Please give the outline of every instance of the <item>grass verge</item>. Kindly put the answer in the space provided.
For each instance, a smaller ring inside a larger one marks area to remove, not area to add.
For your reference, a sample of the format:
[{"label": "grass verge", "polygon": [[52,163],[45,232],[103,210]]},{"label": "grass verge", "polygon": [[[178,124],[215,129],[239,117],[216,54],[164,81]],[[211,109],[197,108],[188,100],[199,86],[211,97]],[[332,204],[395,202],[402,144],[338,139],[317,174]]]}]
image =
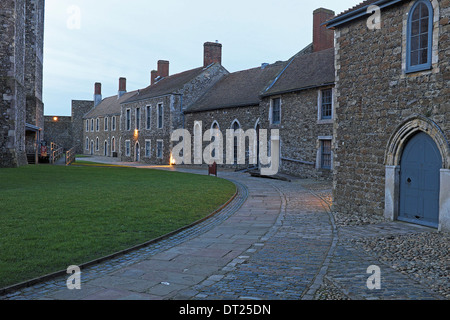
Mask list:
[{"label": "grass verge", "polygon": [[173,172],[132,168],[42,166],[28,166],[16,169],[0,169],[0,288],[64,269],[71,265],[78,265],[131,247],[161,236],[190,224],[206,216],[228,201],[236,191],[235,185],[228,181],[212,177]]}]

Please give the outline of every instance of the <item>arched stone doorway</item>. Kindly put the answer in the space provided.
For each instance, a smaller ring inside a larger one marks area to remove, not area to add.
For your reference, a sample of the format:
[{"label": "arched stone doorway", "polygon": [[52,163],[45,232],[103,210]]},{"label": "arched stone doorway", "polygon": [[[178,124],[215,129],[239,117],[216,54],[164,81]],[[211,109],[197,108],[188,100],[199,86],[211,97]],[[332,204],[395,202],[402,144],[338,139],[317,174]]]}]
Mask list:
[{"label": "arched stone doorway", "polygon": [[[450,231],[450,146],[443,132],[435,122],[423,116],[417,115],[409,118],[399,125],[388,142],[385,160],[386,168],[385,201],[385,217],[390,220],[402,220],[436,227],[440,230]],[[438,217],[432,218],[431,205],[426,205],[426,209],[413,209],[413,207],[422,206],[424,202],[434,202],[437,207]],[[412,200],[415,194],[422,193],[421,199]],[[432,200],[433,194],[438,194],[438,201]],[[425,215],[416,214],[421,210],[426,210]],[[432,185],[435,191],[426,191]],[[406,190],[411,187],[409,196]],[[419,189],[413,191],[414,187]],[[425,158],[424,153],[428,154]]]},{"label": "arched stone doorway", "polygon": [[423,132],[415,134],[407,143],[402,154],[400,163],[401,171],[400,169],[399,210],[398,220],[415,223],[437,228],[439,221],[439,202],[440,180],[440,170],[442,167],[442,159],[439,150],[431,137]]}]

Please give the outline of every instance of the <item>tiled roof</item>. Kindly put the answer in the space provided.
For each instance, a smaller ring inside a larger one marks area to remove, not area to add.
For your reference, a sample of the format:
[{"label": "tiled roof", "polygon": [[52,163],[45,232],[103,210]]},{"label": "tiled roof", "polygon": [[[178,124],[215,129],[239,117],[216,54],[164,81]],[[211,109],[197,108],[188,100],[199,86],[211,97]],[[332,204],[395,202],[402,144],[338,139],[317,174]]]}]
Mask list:
[{"label": "tiled roof", "polygon": [[193,69],[164,78],[156,83],[144,89],[140,90],[130,97],[122,103],[128,103],[141,100],[160,96],[173,93],[183,87],[187,83],[196,77],[203,72],[206,68],[201,67],[199,68]]},{"label": "tiled roof", "polygon": [[200,98],[196,103],[192,104],[186,112],[189,113],[227,108],[259,105],[260,97],[261,92],[273,81],[285,66],[287,62],[278,62],[265,66],[265,68],[260,67],[232,73],[225,76]]},{"label": "tiled roof", "polygon": [[363,8],[372,4],[379,1],[380,0],[366,0],[345,11],[341,13],[332,19],[338,18],[353,11]]},{"label": "tiled roof", "polygon": [[308,54],[297,55],[292,58],[286,69],[279,77],[275,83],[262,94],[264,96],[268,96],[301,90],[331,84],[335,82],[334,49],[334,48]]},{"label": "tiled roof", "polygon": [[126,93],[119,98],[118,99],[118,95],[108,97],[102,100],[102,102],[88,112],[84,117],[85,119],[90,118],[94,118],[115,115],[121,115],[121,103],[135,95],[137,91],[133,91]]},{"label": "tiled roof", "polygon": [[372,14],[371,12],[367,12],[367,8],[371,5],[376,5],[381,9],[398,4],[407,0],[366,0],[351,8],[341,13],[332,19],[323,24],[332,29],[340,26],[350,21]]}]

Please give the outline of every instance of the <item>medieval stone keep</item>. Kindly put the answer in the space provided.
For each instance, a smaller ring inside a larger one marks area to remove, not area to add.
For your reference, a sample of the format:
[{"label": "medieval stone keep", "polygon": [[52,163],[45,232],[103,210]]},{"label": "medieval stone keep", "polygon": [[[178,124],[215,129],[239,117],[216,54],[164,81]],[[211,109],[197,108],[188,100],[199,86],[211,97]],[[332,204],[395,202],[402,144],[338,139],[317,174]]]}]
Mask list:
[{"label": "medieval stone keep", "polygon": [[0,4],[1,23],[0,28],[0,91],[2,95],[0,99],[0,167],[14,167],[36,162],[38,158],[38,148],[40,140],[43,139],[43,129],[44,123],[42,95],[43,51],[44,5],[44,0],[2,0]]},{"label": "medieval stone keep", "polygon": [[[355,212],[384,216],[391,220],[400,220],[434,227],[444,230],[450,230],[450,147],[448,139],[450,135],[450,48],[449,31],[450,1],[419,0],[415,1],[367,1],[351,10],[340,15],[327,23],[328,27],[335,30],[336,88],[334,138],[333,142],[334,156],[334,210],[342,213]],[[373,3],[380,5],[381,23],[380,28],[369,28],[372,12],[367,13],[368,6]]]}]

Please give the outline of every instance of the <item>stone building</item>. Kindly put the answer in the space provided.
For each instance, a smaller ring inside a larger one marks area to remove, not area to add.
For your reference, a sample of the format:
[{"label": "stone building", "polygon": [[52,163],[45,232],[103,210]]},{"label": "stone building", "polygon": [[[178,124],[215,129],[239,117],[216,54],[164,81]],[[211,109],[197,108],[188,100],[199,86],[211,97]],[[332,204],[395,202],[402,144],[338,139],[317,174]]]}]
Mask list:
[{"label": "stone building", "polygon": [[1,94],[0,103],[0,167],[15,167],[27,164],[28,160],[33,163],[37,162],[40,139],[43,139],[43,128],[44,124],[42,94],[43,52],[44,12],[45,0],[5,0],[0,2],[0,90]]},{"label": "stone building", "polygon": [[151,85],[136,92],[130,97],[121,103],[121,122],[120,127],[121,133],[120,156],[123,161],[132,161],[156,164],[169,164],[171,160],[172,145],[171,138],[172,132],[177,129],[185,128],[185,119],[184,112],[204,93],[229,72],[221,65],[222,53],[222,45],[218,43],[206,42],[204,46],[204,66],[169,76],[169,62],[161,60],[158,63],[158,70],[151,72]]},{"label": "stone building", "polygon": [[126,87],[126,78],[120,78],[118,94],[114,96],[102,99],[101,83],[96,83],[94,97],[93,106],[82,118],[82,127],[81,132],[83,132],[82,145],[82,153],[92,155],[109,156],[118,157],[119,148],[121,139],[121,132],[120,128],[121,118],[121,103],[126,100],[136,92],[128,93]]},{"label": "stone building", "polygon": [[[212,129],[218,129],[222,135],[223,147],[213,153],[212,156],[218,164],[222,165],[226,164],[235,168],[240,169],[257,166],[258,160],[253,164],[249,162],[249,142],[247,142],[245,159],[245,163],[238,163],[238,143],[233,137],[233,161],[227,161],[226,156],[226,130],[229,129],[246,131],[250,129],[259,129],[260,115],[260,94],[269,84],[273,82],[278,74],[282,71],[286,64],[285,62],[279,62],[272,64],[264,64],[260,67],[233,73],[226,75],[219,81],[198,100],[185,110],[186,123],[186,127],[191,134],[203,137],[206,131]],[[202,145],[201,150],[204,150],[211,142],[206,141]],[[257,146],[259,143],[256,135],[253,136],[253,142]]]},{"label": "stone building", "polygon": [[[187,128],[192,131],[205,132],[209,129],[219,129],[224,136],[226,129],[241,129],[245,131],[256,128],[257,135],[248,138],[256,140],[254,144],[259,148],[259,129],[268,129],[268,139],[272,129],[278,129],[280,136],[280,172],[305,177],[331,179],[332,166],[331,155],[331,144],[333,132],[333,90],[335,78],[334,63],[334,33],[321,25],[334,16],[334,12],[321,7],[313,12],[313,42],[287,61],[280,61],[273,64],[263,64],[259,67],[230,74],[218,82],[185,112]],[[238,142],[234,143],[234,167],[238,169],[260,167],[259,150],[250,149],[250,141],[246,141],[246,164],[237,164]],[[255,150],[257,154],[256,161],[248,161]],[[227,163],[224,152],[224,160],[218,159],[218,163]],[[268,150],[271,145],[268,140]]]},{"label": "stone building", "polygon": [[[366,1],[330,20],[326,25],[335,32],[336,96],[335,100],[334,151],[334,211],[341,213],[354,213],[384,216],[391,220],[400,220],[450,231],[450,105],[449,101],[450,93],[450,0]],[[378,16],[381,25],[375,25]],[[369,9],[374,4],[378,6]]]}]

